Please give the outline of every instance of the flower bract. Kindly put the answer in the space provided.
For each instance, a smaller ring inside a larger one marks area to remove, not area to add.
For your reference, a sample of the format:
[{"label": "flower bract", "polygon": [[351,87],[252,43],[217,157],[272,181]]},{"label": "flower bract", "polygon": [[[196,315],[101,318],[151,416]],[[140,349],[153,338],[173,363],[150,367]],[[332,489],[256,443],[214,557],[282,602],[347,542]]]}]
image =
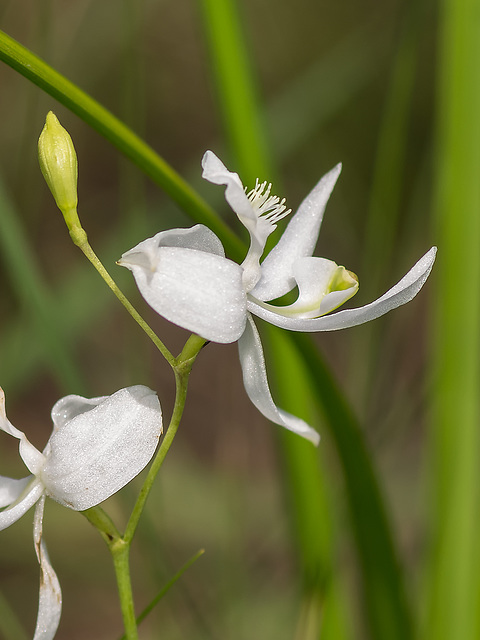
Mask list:
[{"label": "flower bract", "polygon": [[[245,389],[255,406],[269,419],[317,443],[319,439],[318,433],[303,421],[277,408],[272,399],[268,384],[262,347],[252,314],[276,326],[294,331],[309,332],[337,330],[368,322],[411,300],[423,286],[433,266],[436,248],[430,249],[398,283],[374,302],[361,307],[331,313],[354,295],[358,289],[358,279],[354,274],[331,260],[313,256],[325,208],[341,169],[339,164],[323,177],[305,199],[292,217],[275,247],[262,259],[267,239],[275,229],[279,220],[290,213],[284,201],[271,194],[271,185],[257,182],[255,188],[247,192],[237,174],[229,171],[213,152],[207,151],[202,159],[203,177],[212,183],[225,186],[226,200],[250,235],[250,248],[241,266],[226,258],[221,241],[212,231],[203,225],[160,232],[123,254],[119,264],[131,270],[141,293],[153,309],[170,321],[211,341],[222,343],[238,342]],[[298,297],[292,304],[280,305],[271,302],[298,288]]]},{"label": "flower bract", "polygon": [[148,463],[155,452],[162,430],[162,414],[157,395],[145,386],[134,386],[119,391],[110,396],[88,399],[75,395],[64,397],[55,404],[52,410],[53,431],[42,453],[32,445],[23,432],[15,428],[6,417],[4,392],[0,389],[0,429],[19,440],[19,453],[31,475],[20,479],[0,477],[0,517],[0,530],[7,528],[22,516],[35,504],[33,536],[35,548],[41,571],[38,614],[34,640],[49,640],[54,637],[59,623],[61,611],[61,590],[56,574],[52,567],[42,535],[44,506],[46,497],[74,510],[81,511],[92,507],[107,499],[135,477]]}]

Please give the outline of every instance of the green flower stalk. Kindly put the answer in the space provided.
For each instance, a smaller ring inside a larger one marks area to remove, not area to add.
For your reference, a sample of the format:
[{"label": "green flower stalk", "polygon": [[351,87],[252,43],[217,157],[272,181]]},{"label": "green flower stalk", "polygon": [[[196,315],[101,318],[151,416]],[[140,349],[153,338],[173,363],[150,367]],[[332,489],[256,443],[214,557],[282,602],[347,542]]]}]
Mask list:
[{"label": "green flower stalk", "polygon": [[121,291],[93,250],[89,243],[87,235],[81,224],[77,211],[78,198],[77,193],[77,187],[78,169],[76,152],[70,135],[62,126],[51,110],[47,115],[45,124],[38,141],[38,154],[41,171],[54,198],[58,207],[62,213],[73,242],[82,251],[133,318],[150,338],[168,362],[173,366],[175,360],[170,352]]},{"label": "green flower stalk", "polygon": [[73,143],[69,134],[51,110],[47,115],[45,124],[38,141],[38,152],[40,167],[46,182],[55,199],[57,205],[63,215],[68,228],[70,232],[81,227],[77,213],[77,180],[78,174],[77,157]]}]

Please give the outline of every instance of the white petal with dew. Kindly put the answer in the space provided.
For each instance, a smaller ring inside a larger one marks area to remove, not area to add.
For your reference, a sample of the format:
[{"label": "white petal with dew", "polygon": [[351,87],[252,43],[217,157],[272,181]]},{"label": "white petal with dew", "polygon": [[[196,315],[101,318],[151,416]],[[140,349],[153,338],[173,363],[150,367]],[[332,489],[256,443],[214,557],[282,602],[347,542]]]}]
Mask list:
[{"label": "white petal with dew", "polygon": [[32,476],[20,479],[16,479],[0,476],[0,508],[2,508],[10,505],[18,499],[26,487],[32,479]]},{"label": "white petal with dew", "polygon": [[301,204],[296,212],[291,218],[284,232],[275,247],[271,250],[262,263],[262,275],[260,280],[252,291],[252,295],[259,300],[266,301],[274,299],[288,293],[295,285],[293,274],[293,264],[299,258],[312,256],[316,245],[326,205],[340,173],[341,165],[339,164],[323,177]]},{"label": "white petal with dew", "polygon": [[[51,411],[51,415],[54,426],[54,432],[65,427],[65,426],[69,421],[78,416],[89,411],[100,403],[108,398],[108,396],[104,396],[92,398],[87,398],[77,395],[69,395],[62,398],[56,402]],[[50,446],[47,443],[47,448]],[[45,453],[48,452],[46,448]]]},{"label": "white petal with dew", "polygon": [[146,269],[155,270],[159,256],[158,252],[161,247],[180,247],[202,251],[224,257],[225,253],[221,241],[208,227],[199,224],[189,228],[180,228],[163,231],[141,242],[130,250],[124,253],[118,263],[119,265],[127,267],[131,264],[144,266]]},{"label": "white petal with dew", "polygon": [[258,217],[254,210],[251,202],[246,195],[243,185],[237,173],[230,172],[216,155],[211,151],[206,151],[202,159],[202,166],[203,170],[202,177],[214,184],[226,186],[225,197],[228,203],[244,225],[250,230],[251,222],[256,225]]},{"label": "white petal with dew", "polygon": [[15,502],[2,511],[0,511],[0,530],[4,530],[19,519],[37,502],[44,492],[44,487],[40,480],[33,477],[31,477],[30,481],[26,486]]},{"label": "white petal with dew", "polygon": [[243,379],[246,391],[251,401],[262,414],[274,423],[284,427],[302,436],[318,445],[320,438],[319,434],[303,420],[280,409],[276,406],[272,398],[268,383],[262,345],[253,318],[248,314],[245,331],[238,343],[240,359],[243,375]]},{"label": "white petal with dew", "polygon": [[35,550],[40,567],[40,576],[39,605],[35,632],[33,640],[52,640],[58,628],[61,614],[62,604],[62,595],[58,579],[54,570],[51,564],[45,544],[42,538],[43,526],[43,517],[45,501],[45,496],[43,496],[35,509],[33,534]]},{"label": "white petal with dew", "polygon": [[[140,385],[121,390],[101,400],[95,407],[72,418],[51,436],[49,455],[42,476],[47,495],[63,505],[78,510],[84,510],[102,502],[126,485],[148,464],[156,449],[162,430],[162,417],[160,405],[156,393],[144,386]],[[72,396],[64,402],[67,409],[69,401],[78,406],[78,396]]]},{"label": "white petal with dew", "polygon": [[151,271],[139,265],[125,264],[132,271],[141,294],[154,310],[171,322],[214,342],[227,343],[236,341],[243,332],[245,322],[246,304],[246,296],[242,284],[242,268],[237,264],[225,258],[201,251],[175,247],[162,247],[159,251],[158,263],[155,270]]},{"label": "white petal with dew", "polygon": [[12,436],[20,440],[19,447],[20,456],[31,473],[36,474],[42,466],[45,460],[43,455],[29,442],[24,433],[13,426],[8,419],[6,415],[5,404],[5,396],[3,391],[0,387],[0,429]]},{"label": "white petal with dew", "polygon": [[433,266],[437,249],[433,246],[399,282],[376,301],[359,308],[340,311],[333,314],[311,319],[291,318],[283,316],[269,309],[264,308],[252,300],[248,300],[248,308],[251,313],[276,326],[294,331],[309,332],[338,330],[362,324],[375,319],[408,302],[419,292],[426,280]]}]

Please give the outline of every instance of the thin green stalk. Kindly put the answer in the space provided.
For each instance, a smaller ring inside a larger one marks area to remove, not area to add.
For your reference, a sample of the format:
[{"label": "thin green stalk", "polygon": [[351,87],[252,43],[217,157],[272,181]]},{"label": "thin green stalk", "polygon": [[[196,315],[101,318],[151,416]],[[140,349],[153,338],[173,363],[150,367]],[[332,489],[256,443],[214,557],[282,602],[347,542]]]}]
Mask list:
[{"label": "thin green stalk", "polygon": [[196,221],[207,225],[220,237],[227,252],[236,259],[240,260],[243,256],[243,244],[227,225],[222,221],[210,207],[156,152],[115,116],[91,97],[26,48],[5,33],[0,30],[0,59],[48,93],[75,113],[113,144],[136,164]]},{"label": "thin green stalk", "polygon": [[[177,432],[185,405],[189,375],[196,357],[205,344],[205,340],[193,334],[187,341],[182,352],[178,358],[173,359],[176,384],[176,392],[175,403],[170,423],[157,453],[149,469],[129,519],[123,537],[118,531],[112,520],[99,506],[82,512],[97,529],[107,544],[113,558],[116,578],[125,630],[125,640],[137,640],[138,634],[134,608],[133,593],[130,575],[129,556],[132,541],[147,499],[152,488],[154,481]],[[139,617],[139,622],[144,618],[187,567],[186,565],[170,582]],[[189,567],[203,552],[199,552],[188,564]]]},{"label": "thin green stalk", "polygon": [[177,432],[184,409],[190,372],[196,357],[206,341],[193,334],[187,342],[181,355],[176,359],[174,368],[176,384],[176,391],[175,402],[171,420],[158,451],[151,465],[128,522],[123,539],[126,543],[130,544],[132,540],[149,494],[152,488],[154,481]]},{"label": "thin green stalk", "polygon": [[433,344],[435,382],[430,436],[432,447],[431,485],[433,504],[430,538],[431,560],[428,588],[430,597],[425,629],[420,636],[442,640],[462,639],[473,640],[480,637],[479,610],[480,585],[478,528],[480,471],[478,460],[480,445],[480,411],[479,400],[480,378],[480,181],[480,87],[478,65],[480,58],[480,0],[444,0],[440,17],[440,52],[437,132],[435,218],[439,250],[439,262],[436,268],[436,287]]},{"label": "thin green stalk", "polygon": [[[136,620],[137,626],[145,619],[172,587],[189,568],[205,553],[205,549],[201,549],[193,555],[174,575],[139,615]],[[127,640],[125,635],[119,640]]]},{"label": "thin green stalk", "polygon": [[75,245],[79,247],[112,291],[134,319],[155,345],[163,356],[172,367],[175,363],[175,359],[167,348],[122,292],[99,259],[91,247],[88,241],[87,236],[83,228],[75,227],[70,230],[70,235]]},{"label": "thin green stalk", "polygon": [[118,589],[120,602],[124,624],[126,640],[138,640],[138,633],[134,607],[133,595],[130,575],[129,556],[130,544],[121,539],[110,545],[110,549],[113,559]]}]

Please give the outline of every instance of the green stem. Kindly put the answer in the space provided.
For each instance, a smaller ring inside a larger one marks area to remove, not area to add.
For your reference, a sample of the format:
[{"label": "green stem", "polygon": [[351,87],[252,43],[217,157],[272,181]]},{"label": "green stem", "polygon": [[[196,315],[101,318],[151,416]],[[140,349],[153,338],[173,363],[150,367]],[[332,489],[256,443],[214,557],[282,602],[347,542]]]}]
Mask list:
[{"label": "green stem", "polygon": [[[139,615],[136,620],[137,626],[144,620],[160,601],[185,572],[189,568],[205,553],[205,549],[201,549],[191,557],[167,583]],[[125,634],[120,640],[127,640]]]},{"label": "green stem", "polygon": [[126,640],[138,640],[138,632],[134,608],[133,595],[130,575],[129,558],[129,554],[130,544],[121,538],[109,546],[113,559],[118,589],[121,608],[125,631],[125,636]]},{"label": "green stem", "polygon": [[175,359],[168,349],[158,337],[153,330],[137,311],[119,288],[93,250],[88,241],[86,233],[81,227],[76,226],[70,229],[70,235],[73,241],[81,250],[98,272],[106,283],[133,318],[139,325],[155,345],[163,356],[172,367],[175,366]]},{"label": "green stem", "polygon": [[183,412],[185,404],[189,374],[196,356],[191,356],[188,360],[181,362],[175,367],[176,389],[175,405],[169,425],[158,451],[150,468],[134,507],[126,528],[124,539],[127,543],[130,543],[135,533],[138,523],[154,481],[176,434]]},{"label": "green stem", "polygon": [[121,535],[113,522],[106,512],[99,506],[95,506],[81,512],[99,532],[107,543],[108,545],[121,538]]}]

